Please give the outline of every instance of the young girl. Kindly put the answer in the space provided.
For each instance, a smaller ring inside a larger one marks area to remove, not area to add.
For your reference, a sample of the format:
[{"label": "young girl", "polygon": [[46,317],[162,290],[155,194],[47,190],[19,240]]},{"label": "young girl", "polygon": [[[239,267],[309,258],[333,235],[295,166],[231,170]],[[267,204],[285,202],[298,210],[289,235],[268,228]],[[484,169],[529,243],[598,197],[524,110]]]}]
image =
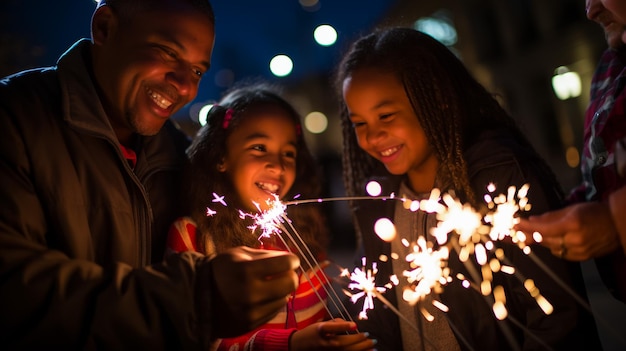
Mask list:
[{"label": "young girl", "polygon": [[[529,199],[534,214],[559,206],[562,198],[560,189],[552,173],[495,99],[474,79],[452,52],[431,37],[409,28],[391,28],[373,33],[355,42],[340,63],[336,80],[342,104],[344,182],[349,196],[363,196],[366,184],[373,178],[383,185],[383,193],[414,199],[428,198],[433,188],[441,189],[442,193],[453,192],[458,199],[479,209],[488,184],[495,183],[498,193],[506,193],[508,186],[530,185]],[[516,246],[497,242],[517,271],[532,280],[554,307],[554,312],[547,316],[515,275],[494,274],[493,285],[505,288],[508,317],[501,321],[495,318],[491,305],[479,291],[462,287],[459,279],[453,279],[439,295],[432,293],[431,298],[440,300],[450,309],[446,314],[429,304],[412,306],[402,299],[402,285],[384,294],[412,324],[400,318],[376,299],[376,307],[368,312],[368,319],[359,322],[361,330],[369,331],[379,341],[378,350],[425,350],[600,349],[594,321],[582,306]],[[404,239],[414,243],[419,236],[434,241],[429,229],[437,225],[436,214],[406,211],[401,201],[365,201],[352,202],[362,253],[368,263],[376,262],[378,266],[377,283],[380,287],[393,275],[400,277],[410,266],[401,259],[378,260],[381,255],[392,257],[391,252],[403,258],[410,252],[399,240]],[[585,297],[579,267],[558,259],[543,247],[533,247],[534,253],[565,283]],[[374,232],[374,222],[381,217],[393,219],[398,235],[390,242],[384,242]],[[458,272],[469,278],[473,277],[452,249],[448,264],[454,277]],[[433,322],[426,322],[419,308],[423,308],[436,316]]]},{"label": "young girl", "polygon": [[[248,84],[236,88],[224,97],[209,113],[207,124],[201,128],[188,151],[190,162],[184,186],[190,215],[175,222],[170,231],[168,245],[170,252],[193,250],[212,255],[231,247],[243,245],[271,249],[287,249],[276,234],[260,241],[260,233],[249,229],[255,224],[250,217],[241,218],[241,211],[251,214],[268,209],[270,200],[278,199],[288,201],[298,195],[302,199],[318,197],[320,189],[315,164],[303,138],[299,115],[291,105],[269,86],[262,84]],[[333,349],[368,350],[375,344],[365,333],[355,333],[355,323],[341,320],[325,321],[329,317],[324,307],[328,295],[322,285],[330,286],[317,265],[312,267],[286,237],[289,248],[301,257],[301,266],[307,270],[307,277],[301,274],[299,287],[290,299],[286,308],[266,324],[242,336],[220,340],[219,350],[316,350]],[[316,205],[299,204],[286,208],[287,215],[317,261],[324,260],[327,233]]]}]

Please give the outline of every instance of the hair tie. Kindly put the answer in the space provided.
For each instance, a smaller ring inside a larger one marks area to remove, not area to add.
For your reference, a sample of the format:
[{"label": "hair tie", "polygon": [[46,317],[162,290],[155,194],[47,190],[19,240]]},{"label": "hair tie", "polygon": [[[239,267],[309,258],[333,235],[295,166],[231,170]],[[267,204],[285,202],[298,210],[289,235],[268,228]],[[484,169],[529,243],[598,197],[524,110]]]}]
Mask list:
[{"label": "hair tie", "polygon": [[297,136],[301,136],[302,132],[302,128],[300,124],[296,124],[296,132]]},{"label": "hair tie", "polygon": [[234,112],[233,109],[228,108],[226,112],[224,118],[222,126],[223,126],[223,129],[227,129],[229,125],[232,118]]}]

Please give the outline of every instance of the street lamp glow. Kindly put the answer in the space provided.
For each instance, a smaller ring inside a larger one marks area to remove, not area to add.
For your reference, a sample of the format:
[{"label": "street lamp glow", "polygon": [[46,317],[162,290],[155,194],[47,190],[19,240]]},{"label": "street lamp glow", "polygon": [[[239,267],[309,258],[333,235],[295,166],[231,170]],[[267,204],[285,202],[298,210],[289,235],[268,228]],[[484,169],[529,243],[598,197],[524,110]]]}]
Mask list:
[{"label": "street lamp glow", "polygon": [[324,46],[328,46],[332,45],[336,42],[337,38],[337,32],[332,26],[328,25],[319,25],[314,31],[314,38],[318,44]]},{"label": "street lamp glow", "polygon": [[580,77],[577,72],[570,71],[566,66],[560,66],[555,70],[555,74],[552,78],[552,83],[553,89],[557,97],[561,100],[565,100],[576,97],[580,96],[582,88],[581,83]]},{"label": "street lamp glow", "polygon": [[293,68],[293,63],[291,59],[287,55],[279,54],[274,57],[270,62],[270,70],[275,76],[282,77],[286,76],[290,74]]}]

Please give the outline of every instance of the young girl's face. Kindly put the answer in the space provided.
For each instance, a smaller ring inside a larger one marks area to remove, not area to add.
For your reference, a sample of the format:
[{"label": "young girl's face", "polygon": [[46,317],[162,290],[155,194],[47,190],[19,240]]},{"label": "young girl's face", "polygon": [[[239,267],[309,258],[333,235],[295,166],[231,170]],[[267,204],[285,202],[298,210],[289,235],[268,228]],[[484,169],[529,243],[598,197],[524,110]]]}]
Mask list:
[{"label": "young girl's face", "polygon": [[263,210],[268,209],[267,200],[275,200],[273,193],[281,198],[285,196],[295,181],[296,167],[296,126],[285,110],[276,106],[267,105],[243,112],[248,116],[242,116],[242,121],[232,132],[226,142],[227,152],[222,164],[218,169],[229,174],[242,203],[247,211],[256,211],[257,209],[253,202],[257,203]]},{"label": "young girl's face", "polygon": [[349,115],[354,127],[359,146],[370,155],[383,163],[389,172],[396,175],[407,174],[411,188],[417,192],[426,192],[432,190],[437,170],[438,162],[429,145],[425,134],[406,94],[402,83],[392,74],[373,69],[359,69],[343,81],[343,97],[348,109]]}]

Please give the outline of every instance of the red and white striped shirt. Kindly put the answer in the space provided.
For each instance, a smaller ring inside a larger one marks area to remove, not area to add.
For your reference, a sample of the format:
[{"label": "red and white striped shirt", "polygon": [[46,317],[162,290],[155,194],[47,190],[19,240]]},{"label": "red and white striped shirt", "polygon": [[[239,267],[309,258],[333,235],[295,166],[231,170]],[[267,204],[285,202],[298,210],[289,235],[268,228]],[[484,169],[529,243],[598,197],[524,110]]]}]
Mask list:
[{"label": "red and white striped shirt", "polygon": [[[330,285],[323,269],[328,266],[328,262],[324,261],[317,267],[307,270],[306,274],[299,273],[299,285],[286,306],[269,322],[241,336],[221,340],[218,349],[231,351],[240,350],[287,350],[289,345],[289,339],[292,333],[314,323],[329,319],[329,315],[325,307]],[[183,217],[176,220],[171,226],[168,234],[167,245],[167,254],[188,251],[197,251],[196,238],[196,224],[190,217]]]}]

